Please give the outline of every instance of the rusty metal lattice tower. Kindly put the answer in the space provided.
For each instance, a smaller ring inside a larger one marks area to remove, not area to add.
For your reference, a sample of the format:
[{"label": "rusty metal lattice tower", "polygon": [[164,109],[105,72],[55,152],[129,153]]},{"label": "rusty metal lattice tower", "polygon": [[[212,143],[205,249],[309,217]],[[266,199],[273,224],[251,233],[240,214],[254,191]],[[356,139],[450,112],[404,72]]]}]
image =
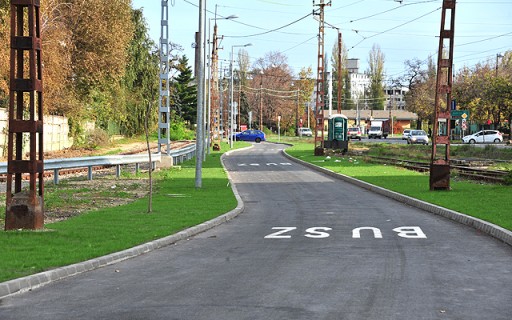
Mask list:
[{"label": "rusty metal lattice tower", "polygon": [[[8,167],[6,191],[6,213],[5,230],[22,229],[40,229],[44,227],[43,196],[44,192],[43,169],[43,96],[40,17],[40,0],[11,0],[11,41],[10,64],[10,92],[9,115],[8,148]],[[28,188],[22,185],[24,174],[29,176]],[[25,152],[27,143],[29,145],[28,156]],[[12,186],[14,180],[14,191]]]},{"label": "rusty metal lattice tower", "polygon": [[319,11],[313,13],[319,16],[318,53],[318,55],[316,89],[315,118],[315,146],[314,155],[324,155],[324,117],[325,95],[325,66],[324,62],[325,58],[324,49],[325,22],[324,17],[324,8],[331,5],[330,1],[326,4],[324,0],[320,0],[320,4],[316,4],[313,0],[313,5],[319,7]]},{"label": "rusty metal lattice tower", "polygon": [[[450,118],[450,108],[451,104],[453,56],[454,38],[455,14],[456,0],[443,0],[440,36],[438,55],[435,107],[432,142],[432,151],[430,169],[430,190],[450,190],[450,133],[451,129]],[[438,148],[444,146],[444,157],[438,156]]]},{"label": "rusty metal lattice tower", "polygon": [[166,145],[166,154],[170,155],[171,144],[170,139],[170,84],[169,45],[169,38],[168,19],[169,15],[168,10],[168,0],[161,0],[161,26],[160,49],[160,68],[159,91],[159,107],[158,148],[158,152],[161,152],[162,145]]},{"label": "rusty metal lattice tower", "polygon": [[212,128],[212,132],[211,136],[213,149],[217,151],[220,150],[221,137],[221,113],[219,101],[219,92],[218,87],[219,83],[218,64],[218,45],[217,28],[217,24],[215,20],[213,38],[212,44],[213,42],[211,65],[211,77],[210,81],[211,99],[211,119],[210,128]]}]

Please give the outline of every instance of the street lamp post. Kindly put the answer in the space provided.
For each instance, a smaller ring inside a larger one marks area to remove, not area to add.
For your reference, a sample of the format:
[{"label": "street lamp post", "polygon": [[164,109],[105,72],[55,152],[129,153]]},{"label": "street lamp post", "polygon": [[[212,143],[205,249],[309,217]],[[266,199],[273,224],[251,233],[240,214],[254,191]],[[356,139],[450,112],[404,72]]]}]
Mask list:
[{"label": "street lamp post", "polygon": [[230,75],[231,73],[230,86],[230,108],[231,112],[230,121],[229,136],[230,148],[233,148],[233,141],[234,113],[233,89],[234,69],[234,48],[237,47],[243,47],[252,46],[252,43],[248,43],[244,45],[232,45],[231,50]]}]

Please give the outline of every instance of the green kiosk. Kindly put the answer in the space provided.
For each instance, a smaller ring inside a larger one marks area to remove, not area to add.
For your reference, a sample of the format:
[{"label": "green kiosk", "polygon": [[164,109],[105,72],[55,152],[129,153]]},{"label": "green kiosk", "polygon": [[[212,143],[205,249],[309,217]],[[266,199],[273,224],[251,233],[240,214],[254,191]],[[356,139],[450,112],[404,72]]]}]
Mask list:
[{"label": "green kiosk", "polygon": [[332,114],[328,119],[328,139],[324,143],[324,147],[327,149],[333,149],[340,150],[343,152],[348,152],[348,119],[345,115],[341,114]]}]

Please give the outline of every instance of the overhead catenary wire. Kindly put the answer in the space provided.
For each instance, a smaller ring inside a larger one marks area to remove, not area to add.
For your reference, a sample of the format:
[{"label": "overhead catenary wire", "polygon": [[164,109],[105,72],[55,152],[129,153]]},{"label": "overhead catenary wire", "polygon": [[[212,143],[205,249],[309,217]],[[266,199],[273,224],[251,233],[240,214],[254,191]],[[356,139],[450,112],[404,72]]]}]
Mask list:
[{"label": "overhead catenary wire", "polygon": [[290,26],[301,21],[310,16],[313,15],[313,12],[312,12],[296,20],[277,28],[263,32],[254,34],[237,36],[233,35],[226,35],[223,37],[230,38],[243,38],[257,36],[267,34],[273,32],[275,32]]}]

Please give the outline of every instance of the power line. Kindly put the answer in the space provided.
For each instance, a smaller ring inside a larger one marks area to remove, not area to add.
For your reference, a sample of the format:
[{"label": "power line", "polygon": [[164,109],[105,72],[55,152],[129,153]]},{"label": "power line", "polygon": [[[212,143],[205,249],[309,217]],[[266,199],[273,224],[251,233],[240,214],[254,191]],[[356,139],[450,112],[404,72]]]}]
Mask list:
[{"label": "power line", "polygon": [[230,38],[241,38],[257,36],[266,34],[280,30],[285,28],[298,22],[299,22],[312,15],[314,13],[310,13],[302,17],[283,26],[279,27],[275,29],[269,30],[265,32],[248,35],[238,36],[234,36],[226,35],[223,37]]},{"label": "power line", "polygon": [[[407,24],[411,23],[420,19],[437,11],[441,9],[441,7],[440,7],[436,9],[418,17],[401,24],[391,28],[375,34],[367,37],[360,35],[364,38],[355,45],[353,46],[349,49],[346,51],[349,51],[357,46],[366,40],[388,32],[394,30]],[[358,32],[355,29],[356,33]]]}]

